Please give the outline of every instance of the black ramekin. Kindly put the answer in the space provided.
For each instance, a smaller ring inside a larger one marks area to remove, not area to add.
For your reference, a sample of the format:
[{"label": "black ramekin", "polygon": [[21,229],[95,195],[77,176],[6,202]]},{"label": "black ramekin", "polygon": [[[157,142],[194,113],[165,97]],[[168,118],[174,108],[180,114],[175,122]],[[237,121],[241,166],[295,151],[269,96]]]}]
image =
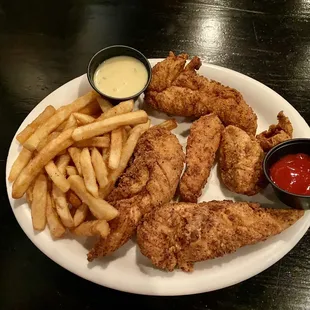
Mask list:
[{"label": "black ramekin", "polygon": [[263,167],[264,173],[267,179],[272,186],[275,193],[280,200],[288,206],[293,208],[300,209],[310,209],[310,195],[300,195],[291,193],[277,186],[272,180],[270,176],[270,169],[272,165],[286,155],[291,154],[303,153],[309,155],[310,155],[310,139],[304,138],[298,138],[296,139],[291,139],[277,145],[270,150],[266,155],[263,162]]},{"label": "black ramekin", "polygon": [[[97,52],[91,59],[88,65],[87,75],[89,82],[95,91],[108,99],[110,99],[113,104],[116,104],[122,101],[133,99],[137,99],[141,93],[145,91],[149,84],[151,80],[152,74],[152,69],[150,64],[147,58],[139,51],[131,47],[123,45],[114,45],[105,48]],[[147,70],[148,74],[148,78],[147,82],[143,88],[137,93],[131,96],[127,97],[121,97],[121,98],[109,96],[105,94],[98,89],[97,88],[94,83],[94,75],[96,70],[100,64],[106,60],[116,56],[130,56],[135,58],[141,61],[144,65]]]}]

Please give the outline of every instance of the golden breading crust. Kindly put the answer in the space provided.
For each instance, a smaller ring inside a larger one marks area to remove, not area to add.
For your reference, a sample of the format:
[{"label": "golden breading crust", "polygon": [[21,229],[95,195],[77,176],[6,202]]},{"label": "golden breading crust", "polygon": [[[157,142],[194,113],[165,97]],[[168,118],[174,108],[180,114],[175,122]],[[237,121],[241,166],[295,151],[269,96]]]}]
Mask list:
[{"label": "golden breading crust", "polygon": [[201,117],[193,123],[190,130],[190,134],[187,140],[186,153],[186,169],[180,181],[180,194],[182,201],[191,202],[197,202],[197,200],[201,194],[202,189],[205,185],[210,174],[211,169],[215,159],[215,155],[220,143],[221,133],[224,127],[218,117],[214,114],[210,114]]},{"label": "golden breading crust", "polygon": [[278,234],[296,222],[304,214],[304,210],[282,209],[264,209],[258,203],[235,202],[227,201],[213,201],[196,204],[192,203],[184,203],[166,204],[148,214],[137,230],[137,241],[143,255],[149,258],[156,267],[169,271],[180,268],[184,271],[192,271],[195,262],[216,258],[233,252],[246,245],[251,245],[265,240],[269,237]]},{"label": "golden breading crust", "polygon": [[247,105],[242,96],[238,91],[232,88],[228,87],[199,75],[196,72],[202,64],[198,57],[194,57],[184,69],[185,59],[188,57],[183,54],[176,56],[170,51],[169,57],[154,66],[152,73],[152,81],[145,94],[145,102],[154,108],[172,115],[199,117],[210,113],[214,113],[218,116],[225,126],[232,125],[236,126],[244,130],[251,135],[255,135],[257,127],[257,117],[251,107]]},{"label": "golden breading crust", "polygon": [[227,126],[222,133],[222,137],[220,147],[219,165],[220,169],[221,178],[223,182],[230,191],[250,196],[258,193],[264,186],[264,180],[262,165],[264,153],[259,143],[254,137],[250,137],[246,132],[237,127],[231,126]]},{"label": "golden breading crust", "polygon": [[188,58],[188,54],[181,54],[175,57],[174,53],[170,52],[168,57],[163,61],[155,65],[152,71],[152,79],[149,85],[148,89],[154,91],[160,92],[169,87],[170,87],[173,82],[177,77],[183,69]]},{"label": "golden breading crust", "polygon": [[97,257],[101,257],[113,252],[127,242],[134,233],[139,222],[146,213],[159,206],[171,200],[175,193],[183,167],[184,161],[184,156],[181,145],[176,137],[166,129],[157,127],[153,127],[148,130],[139,140],[133,155],[132,162],[120,179],[116,187],[106,199],[120,212],[118,217],[109,222],[111,231],[106,239],[100,239],[93,249],[88,253],[88,260],[91,261]]},{"label": "golden breading crust", "polygon": [[293,129],[292,125],[289,119],[289,118],[284,115],[283,111],[280,111],[277,116],[278,121],[278,125],[271,125],[268,130],[264,131],[258,135],[257,136],[258,141],[259,141],[262,148],[265,152],[267,152],[273,147],[280,143],[290,139],[292,139]]}]

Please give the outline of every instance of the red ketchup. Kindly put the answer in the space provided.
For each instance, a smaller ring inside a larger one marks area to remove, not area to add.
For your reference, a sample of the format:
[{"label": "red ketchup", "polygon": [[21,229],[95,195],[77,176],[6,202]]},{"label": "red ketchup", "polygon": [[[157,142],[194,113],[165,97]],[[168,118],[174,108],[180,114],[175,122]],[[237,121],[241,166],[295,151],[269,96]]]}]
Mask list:
[{"label": "red ketchup", "polygon": [[287,155],[282,158],[274,164],[272,166],[270,170],[270,175],[273,182],[279,187],[289,192],[294,194],[305,195],[310,195],[310,156],[302,153],[294,154]]}]

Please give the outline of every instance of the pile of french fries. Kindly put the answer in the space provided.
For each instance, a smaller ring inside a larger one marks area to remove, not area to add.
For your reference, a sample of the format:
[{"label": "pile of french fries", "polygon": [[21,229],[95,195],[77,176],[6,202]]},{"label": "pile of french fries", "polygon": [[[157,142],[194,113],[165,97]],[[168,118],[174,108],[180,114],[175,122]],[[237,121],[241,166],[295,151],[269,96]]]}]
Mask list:
[{"label": "pile of french fries", "polygon": [[13,182],[12,189],[12,197],[17,200],[25,195],[31,210],[33,229],[40,231],[44,230],[47,225],[53,238],[62,238],[68,230],[79,236],[100,236],[104,239],[109,233],[109,221],[118,216],[118,212],[114,207],[104,200],[114,187],[118,178],[124,171],[132,155],[139,138],[151,125],[145,110],[133,111],[134,102],[131,100],[122,102],[115,106],[101,97],[96,92],[91,91],[73,102],[56,110],[53,106],[46,107],[44,111],[16,137],[22,148],[10,171],[9,181]]}]

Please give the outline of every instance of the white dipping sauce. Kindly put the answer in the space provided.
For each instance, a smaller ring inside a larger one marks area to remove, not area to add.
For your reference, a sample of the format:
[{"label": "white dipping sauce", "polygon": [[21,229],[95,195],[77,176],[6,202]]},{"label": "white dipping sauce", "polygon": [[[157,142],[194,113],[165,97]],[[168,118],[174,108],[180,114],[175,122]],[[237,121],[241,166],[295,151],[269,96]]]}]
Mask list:
[{"label": "white dipping sauce", "polygon": [[94,77],[94,84],[102,93],[112,97],[121,98],[128,97],[134,95],[143,89],[148,79],[148,75],[147,70],[142,62],[137,59],[133,57],[127,56],[116,56],[108,59],[99,65],[95,72]]}]

